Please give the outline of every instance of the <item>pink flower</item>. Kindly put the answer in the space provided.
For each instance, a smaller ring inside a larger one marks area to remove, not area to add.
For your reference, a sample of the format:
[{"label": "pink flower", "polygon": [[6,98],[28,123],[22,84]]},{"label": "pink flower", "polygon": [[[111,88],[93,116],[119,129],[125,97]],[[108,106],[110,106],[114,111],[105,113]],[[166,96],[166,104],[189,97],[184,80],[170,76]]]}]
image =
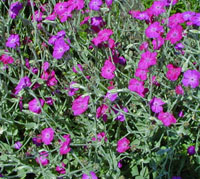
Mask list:
[{"label": "pink flower", "polygon": [[130,80],[129,83],[128,89],[131,91],[135,92],[142,97],[144,97],[144,94],[143,94],[145,90],[144,86],[144,82],[143,81],[139,81],[139,80],[133,78],[133,79]]},{"label": "pink flower", "polygon": [[109,7],[112,5],[113,1],[114,0],[105,0],[106,5]]},{"label": "pink flower", "polygon": [[148,41],[147,43],[146,41],[142,43],[139,48],[140,51],[145,50],[149,49],[148,48]]},{"label": "pink flower", "polygon": [[[124,122],[126,120],[125,115],[124,113],[120,112],[117,116],[115,119],[115,120],[119,120],[120,122]],[[129,110],[125,107],[121,107],[124,112],[127,113],[128,111]],[[115,109],[116,113],[117,113],[120,111],[116,110]]]},{"label": "pink flower", "polygon": [[150,104],[149,102],[152,111],[156,113],[159,113],[163,111],[163,109],[162,105],[166,104],[159,98],[154,97],[150,102]]},{"label": "pink flower", "polygon": [[55,71],[54,70],[50,72],[46,71],[42,73],[44,74],[42,74],[41,79],[44,79],[46,82],[48,86],[53,86],[57,84],[57,80],[55,76]]},{"label": "pink flower", "polygon": [[46,129],[42,130],[41,135],[42,133],[42,142],[46,145],[50,145],[54,138],[54,130],[51,128],[44,128]]},{"label": "pink flower", "polygon": [[118,93],[113,93],[107,92],[104,98],[105,101],[106,97],[108,99],[112,102],[116,100],[118,96]]},{"label": "pink flower", "polygon": [[80,96],[73,101],[72,107],[72,111],[73,111],[75,116],[80,115],[85,112],[88,108],[88,104],[90,97],[88,96],[82,97],[82,95]]},{"label": "pink flower", "polygon": [[36,10],[33,17],[32,15],[32,19],[38,22],[42,21],[43,12],[42,14],[42,12],[37,10],[37,12]]},{"label": "pink flower", "polygon": [[84,8],[84,0],[69,0],[68,3],[70,7],[74,10],[75,9],[80,10]]},{"label": "pink flower", "polygon": [[53,57],[56,59],[61,59],[65,52],[69,50],[70,48],[68,44],[66,44],[63,38],[59,38],[59,39],[55,41],[55,43],[53,51]]},{"label": "pink flower", "polygon": [[62,14],[67,8],[68,7],[68,3],[66,2],[59,2],[61,3],[57,3],[54,7],[54,12],[58,15]]},{"label": "pink flower", "polygon": [[188,70],[185,72],[184,73],[182,81],[183,85],[187,87],[190,86],[191,88],[195,88],[199,86],[200,72],[196,70]]},{"label": "pink flower", "polygon": [[43,152],[40,152],[40,156],[36,158],[36,161],[37,163],[42,165],[45,166],[49,164],[49,160],[47,159],[48,155],[49,154],[45,151],[41,151]]},{"label": "pink flower", "polygon": [[79,69],[81,71],[83,71],[83,68],[81,64],[77,64],[77,66],[73,66],[73,68],[72,69],[74,73],[78,73]]},{"label": "pink flower", "polygon": [[72,12],[73,10],[71,6],[67,8],[66,8],[64,12],[59,14],[59,18],[61,23],[66,22],[68,19],[69,18],[73,17],[72,16]]},{"label": "pink flower", "polygon": [[174,14],[171,16],[169,18],[168,26],[171,28],[175,27],[180,24],[185,22],[185,19],[184,21],[182,13],[177,13],[175,14]]},{"label": "pink flower", "polygon": [[183,30],[182,26],[178,25],[174,27],[170,29],[171,30],[167,33],[166,38],[166,40],[168,40],[173,44],[174,44],[182,39],[183,36],[182,35]]},{"label": "pink flower", "polygon": [[117,152],[122,153],[126,152],[126,150],[128,150],[130,148],[129,143],[130,145],[130,141],[125,137],[123,138],[117,142]]},{"label": "pink flower", "polygon": [[176,119],[171,113],[167,112],[160,112],[158,116],[158,119],[162,121],[165,126],[169,126],[174,123],[176,123]]},{"label": "pink flower", "polygon": [[6,65],[7,64],[12,64],[14,61],[14,59],[10,56],[6,54],[2,54],[0,57],[0,61],[4,62],[2,63]]},{"label": "pink flower", "polygon": [[30,87],[32,83],[31,82],[28,76],[24,76],[26,77],[21,78],[18,84],[15,89],[15,93],[13,94],[17,95],[23,88]]},{"label": "pink flower", "polygon": [[160,37],[160,36],[164,31],[163,27],[160,25],[160,22],[155,22],[151,24],[150,24],[146,30],[145,31],[146,36],[149,38],[156,38]]},{"label": "pink flower", "polygon": [[108,41],[110,37],[113,33],[114,32],[110,29],[102,29],[104,30],[100,30],[98,33],[98,36],[92,39],[92,43],[93,42],[95,46],[97,46],[103,42]]},{"label": "pink flower", "polygon": [[49,62],[45,61],[42,67],[42,69],[46,72],[49,68],[50,65]]},{"label": "pink flower", "polygon": [[168,70],[166,76],[169,80],[174,81],[176,81],[180,75],[181,73],[182,68],[180,67],[174,67],[172,64],[168,64],[167,66]]},{"label": "pink flower", "polygon": [[19,12],[23,7],[23,3],[22,3],[18,1],[17,2],[11,3],[9,10],[9,14],[10,18],[15,19],[16,17],[19,13]]},{"label": "pink flower", "polygon": [[101,76],[107,79],[111,79],[110,80],[114,78],[115,76],[114,72],[116,69],[115,65],[109,60],[106,60],[103,67],[102,66],[101,72]]},{"label": "pink flower", "polygon": [[65,168],[66,164],[62,162],[62,166],[60,167],[61,166],[56,166],[56,171],[60,174],[66,174],[66,172]]},{"label": "pink flower", "polygon": [[94,141],[98,140],[100,142],[103,138],[106,143],[107,141],[106,133],[105,132],[101,132],[97,134],[97,140],[94,136],[92,139]]},{"label": "pink flower", "polygon": [[22,146],[21,142],[17,141],[14,145],[15,149],[18,149],[19,150]]},{"label": "pink flower", "polygon": [[156,56],[158,55],[156,54],[158,53],[154,52],[147,51],[145,52],[141,55],[141,58],[138,64],[138,68],[142,69],[146,69],[146,70],[151,66],[156,65],[157,61]]},{"label": "pink flower", "polygon": [[101,116],[105,114],[108,108],[108,106],[104,104],[103,104],[97,108],[96,113],[96,118],[100,118]]},{"label": "pink flower", "polygon": [[147,79],[147,74],[149,71],[145,69],[143,69],[137,68],[135,74],[136,77],[141,78],[139,79],[143,81]]},{"label": "pink flower", "polygon": [[164,43],[164,39],[161,37],[159,37],[157,38],[152,41],[153,49],[155,50],[159,50],[162,46]]},{"label": "pink flower", "polygon": [[75,92],[79,90],[79,88],[75,88],[71,86],[74,84],[78,84],[76,82],[72,81],[70,84],[69,88],[65,88],[68,90],[68,95],[71,96],[75,95]]},{"label": "pink flower", "polygon": [[98,179],[98,178],[95,173],[96,172],[91,171],[89,175],[85,174],[85,172],[82,176],[82,179]]},{"label": "pink flower", "polygon": [[97,11],[99,11],[102,4],[103,4],[102,0],[90,0],[89,4],[89,8],[92,10]]},{"label": "pink flower", "polygon": [[150,8],[151,11],[153,15],[157,16],[165,12],[166,11],[164,7],[165,7],[165,3],[160,1],[154,1],[151,7]]},{"label": "pink flower", "polygon": [[199,26],[200,26],[200,13],[196,13],[192,18],[191,21],[194,25]]},{"label": "pink flower", "polygon": [[191,21],[193,16],[197,13],[190,11],[186,11],[182,13],[182,17],[184,20],[185,21]]},{"label": "pink flower", "polygon": [[18,34],[11,34],[7,40],[6,45],[6,47],[15,48],[17,47],[15,46],[20,46],[20,38]]},{"label": "pink flower", "polygon": [[62,137],[66,140],[64,142],[60,141],[59,142],[61,146],[59,150],[60,151],[60,155],[64,155],[70,152],[71,150],[70,145],[71,139],[69,134],[67,134]]},{"label": "pink flower", "polygon": [[35,97],[33,100],[32,100],[28,103],[29,107],[29,110],[33,112],[38,114],[41,113],[41,107],[43,107],[45,102],[43,99],[39,99],[39,103]]},{"label": "pink flower", "polygon": [[181,85],[177,85],[179,86],[176,86],[175,90],[176,94],[183,95],[184,95],[184,91]]}]

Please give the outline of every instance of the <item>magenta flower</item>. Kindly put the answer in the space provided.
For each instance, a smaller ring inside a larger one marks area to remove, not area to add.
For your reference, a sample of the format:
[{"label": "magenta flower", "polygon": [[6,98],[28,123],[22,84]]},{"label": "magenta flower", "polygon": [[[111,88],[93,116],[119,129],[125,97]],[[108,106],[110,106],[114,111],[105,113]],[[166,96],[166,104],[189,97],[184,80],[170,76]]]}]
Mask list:
[{"label": "magenta flower", "polygon": [[32,20],[39,22],[41,22],[43,20],[42,15],[43,17],[43,13],[42,12],[37,10],[37,11],[34,12],[34,16],[32,16]]},{"label": "magenta flower", "polygon": [[32,83],[31,82],[29,78],[30,77],[24,76],[26,77],[21,78],[18,84],[15,89],[15,93],[13,94],[17,95],[23,88],[30,87]]},{"label": "magenta flower", "polygon": [[114,0],[105,0],[106,5],[109,7],[112,5],[113,1]]},{"label": "magenta flower", "polygon": [[82,176],[82,179],[98,179],[98,178],[95,173],[96,172],[91,171],[89,175],[85,174],[85,172]]},{"label": "magenta flower", "polygon": [[176,86],[175,90],[176,94],[183,95],[184,95],[184,91],[181,85],[177,85],[179,86]]},{"label": "magenta flower", "polygon": [[168,70],[166,76],[169,80],[174,81],[176,81],[180,75],[181,73],[182,68],[180,67],[176,67],[171,64],[168,64],[167,66]]},{"label": "magenta flower", "polygon": [[183,30],[182,26],[178,25],[174,27],[170,29],[171,30],[167,33],[166,38],[166,40],[168,40],[173,44],[174,44],[182,39],[183,36],[182,35]]},{"label": "magenta flower", "polygon": [[33,145],[34,143],[36,146],[40,146],[42,143],[42,136],[43,135],[39,134],[37,136],[32,138]]},{"label": "magenta flower", "polygon": [[184,73],[182,81],[183,85],[187,87],[190,86],[191,88],[195,88],[199,86],[200,72],[196,70],[188,70],[185,72]]},{"label": "magenta flower", "polygon": [[72,69],[74,73],[78,73],[80,70],[82,73],[83,69],[83,68],[81,64],[77,64],[77,66],[73,66]]},{"label": "magenta flower", "polygon": [[130,150],[130,145],[129,147],[130,141],[125,137],[123,138],[117,142],[117,152],[122,153],[126,152],[129,148]]},{"label": "magenta flower", "polygon": [[97,108],[96,113],[96,118],[99,118],[105,114],[106,114],[108,107],[107,105],[103,104]]},{"label": "magenta flower", "polygon": [[49,68],[50,65],[49,62],[45,61],[42,67],[42,69],[46,72]]},{"label": "magenta flower", "polygon": [[168,112],[160,112],[158,116],[158,119],[162,121],[162,122],[165,126],[169,126],[174,123],[176,123],[176,118],[173,116],[174,115]]},{"label": "magenta flower", "polygon": [[103,4],[102,0],[90,0],[89,4],[89,8],[92,10],[97,11],[99,11],[102,4]]},{"label": "magenta flower", "polygon": [[60,174],[66,174],[66,168],[65,170],[66,164],[62,162],[62,165],[61,163],[62,166],[56,166],[56,171]]},{"label": "magenta flower", "polygon": [[200,13],[196,13],[195,16],[193,16],[191,20],[194,25],[199,26],[200,26]]},{"label": "magenta flower", "polygon": [[[115,120],[119,120],[120,122],[124,122],[126,120],[125,115],[121,112],[120,112],[115,119]],[[123,107],[122,109],[126,114],[128,111],[129,110],[125,107]],[[119,111],[116,110],[118,114]]]},{"label": "magenta flower", "polygon": [[196,153],[195,146],[189,146],[187,150],[187,153],[190,155],[194,155]]},{"label": "magenta flower", "polygon": [[139,80],[133,78],[133,79],[130,80],[129,83],[128,89],[131,91],[135,92],[142,97],[144,97],[145,88],[144,87],[144,82],[143,81],[139,81]]},{"label": "magenta flower", "polygon": [[140,78],[141,81],[143,81],[147,79],[147,74],[149,71],[145,69],[143,69],[137,68],[135,74],[136,77]]},{"label": "magenta flower", "polygon": [[50,145],[52,141],[54,138],[54,130],[51,128],[44,128],[46,129],[42,130],[41,135],[42,133],[42,142],[46,145]]},{"label": "magenta flower", "polygon": [[110,37],[113,33],[114,32],[110,29],[102,29],[104,30],[100,30],[98,33],[98,36],[92,39],[92,43],[93,42],[95,46],[97,46],[103,42],[108,41]]},{"label": "magenta flower", "polygon": [[185,22],[185,19],[184,21],[182,13],[177,13],[175,14],[174,14],[171,16],[169,18],[168,26],[171,28],[175,27],[180,24]]},{"label": "magenta flower", "polygon": [[163,45],[165,40],[163,39],[165,38],[159,37],[157,38],[152,41],[153,49],[155,50],[159,50],[162,46]]},{"label": "magenta flower", "polygon": [[182,18],[183,16],[184,21],[191,21],[192,19],[192,18],[196,13],[191,11],[187,11],[182,13]]},{"label": "magenta flower", "polygon": [[80,96],[73,101],[72,107],[72,111],[73,111],[75,116],[80,115],[85,112],[88,108],[88,104],[90,97],[88,96],[82,97],[82,95]]},{"label": "magenta flower", "polygon": [[41,107],[43,107],[45,102],[43,99],[39,99],[39,103],[37,100],[38,99],[33,98],[35,99],[31,100],[28,104],[29,106],[29,110],[33,112],[38,114],[41,113]]},{"label": "magenta flower", "polygon": [[154,1],[151,7],[150,6],[150,11],[151,11],[153,15],[157,16],[165,12],[166,11],[164,7],[165,7],[165,3],[160,1]]},{"label": "magenta flower", "polygon": [[80,10],[84,8],[84,0],[69,0],[68,3],[70,7],[74,10],[76,10],[74,9]]},{"label": "magenta flower", "polygon": [[15,48],[17,47],[15,46],[20,46],[20,38],[18,34],[11,34],[7,40],[6,45],[6,47]]},{"label": "magenta flower", "polygon": [[69,147],[69,143],[70,142],[66,141],[64,142],[63,142],[60,148],[60,155],[64,155],[70,152],[71,150],[70,145]]},{"label": "magenta flower", "polygon": [[59,18],[61,23],[66,22],[68,19],[69,18],[73,17],[72,16],[72,12],[73,10],[71,6],[67,8],[63,13],[59,14]]},{"label": "magenta flower", "polygon": [[113,93],[107,92],[104,98],[105,101],[106,97],[108,99],[112,102],[116,100],[118,96],[118,93]]},{"label": "magenta flower", "polygon": [[156,56],[157,58],[157,52],[153,52],[148,51],[144,52],[141,56],[141,58],[138,64],[138,68],[142,69],[146,69],[146,70],[151,66],[156,65],[157,61]]},{"label": "magenta flower", "polygon": [[14,61],[14,59],[10,56],[6,54],[2,54],[0,57],[0,61],[4,62],[2,63],[6,65],[7,64],[12,64]]},{"label": "magenta flower", "polygon": [[116,69],[115,65],[109,60],[106,60],[103,67],[102,66],[101,72],[101,76],[107,79],[111,79],[110,80],[114,78],[115,76],[114,72]]},{"label": "magenta flower", "polygon": [[66,88],[67,91],[68,89],[68,95],[71,96],[75,95],[76,91],[80,90],[78,89],[80,88],[75,88],[71,86],[74,84],[78,84],[76,82],[72,81],[70,84],[69,88]]},{"label": "magenta flower", "polygon": [[160,22],[155,22],[151,24],[150,24],[146,30],[145,31],[146,36],[149,38],[156,38],[160,37],[160,36],[164,31],[163,27],[160,25]]},{"label": "magenta flower", "polygon": [[53,57],[56,59],[61,59],[65,52],[69,50],[70,48],[68,44],[66,44],[63,38],[59,38],[59,39],[55,41],[55,43],[53,51]]},{"label": "magenta flower", "polygon": [[149,102],[152,111],[156,113],[159,113],[163,111],[163,109],[162,105],[166,104],[162,101],[162,99],[154,97],[153,98],[150,102],[150,104]]},{"label": "magenta flower", "polygon": [[142,43],[139,48],[140,51],[145,50],[147,50],[149,45],[148,46],[148,42],[146,41]]},{"label": "magenta flower", "polygon": [[18,15],[20,10],[23,8],[23,4],[21,2],[17,1],[18,2],[11,3],[9,10],[9,14],[10,18],[15,19],[17,15]]},{"label": "magenta flower", "polygon": [[57,3],[54,7],[54,12],[58,15],[62,14],[67,8],[68,6],[68,2],[61,2]]},{"label": "magenta flower", "polygon": [[97,134],[97,138],[93,137],[92,140],[95,141],[97,140],[99,143],[103,138],[106,143],[107,141],[106,133],[105,132],[101,132]]},{"label": "magenta flower", "polygon": [[15,149],[18,149],[19,150],[22,146],[21,142],[17,141],[14,145]]},{"label": "magenta flower", "polygon": [[36,159],[36,161],[37,163],[42,165],[45,166],[49,164],[49,160],[47,159],[48,155],[49,154],[45,151],[44,151],[40,152],[39,158],[38,156]]}]

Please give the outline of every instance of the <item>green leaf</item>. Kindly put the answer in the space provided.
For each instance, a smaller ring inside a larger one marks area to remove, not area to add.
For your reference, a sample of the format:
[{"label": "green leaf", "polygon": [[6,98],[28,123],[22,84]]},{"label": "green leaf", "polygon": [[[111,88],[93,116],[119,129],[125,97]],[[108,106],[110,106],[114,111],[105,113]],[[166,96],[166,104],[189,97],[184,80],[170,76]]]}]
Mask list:
[{"label": "green leaf", "polygon": [[139,175],[138,169],[136,164],[132,169],[131,172],[132,176],[136,176]]}]

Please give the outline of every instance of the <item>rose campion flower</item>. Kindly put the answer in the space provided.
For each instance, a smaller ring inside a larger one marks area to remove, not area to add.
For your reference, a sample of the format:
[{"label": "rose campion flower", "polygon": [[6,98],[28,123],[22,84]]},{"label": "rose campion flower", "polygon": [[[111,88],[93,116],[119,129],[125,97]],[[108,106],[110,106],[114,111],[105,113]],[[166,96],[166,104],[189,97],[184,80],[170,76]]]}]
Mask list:
[{"label": "rose campion flower", "polygon": [[180,67],[176,67],[171,64],[168,64],[167,66],[168,70],[166,76],[169,80],[174,81],[176,81],[180,75],[181,73],[182,68]]},{"label": "rose campion flower", "polygon": [[123,138],[117,142],[117,152],[122,153],[126,152],[130,147],[130,145],[129,147],[130,141],[125,137]]},{"label": "rose campion flower", "polygon": [[108,110],[108,106],[104,104],[103,104],[97,108],[96,113],[96,118],[99,118],[105,114],[106,114],[107,110]]},{"label": "rose campion flower", "polygon": [[155,50],[159,50],[161,48],[165,41],[165,39],[161,37],[159,37],[157,38],[152,41],[153,49]]},{"label": "rose campion flower", "polygon": [[81,64],[77,64],[77,66],[73,66],[72,69],[74,73],[78,73],[79,69],[82,73],[83,69],[83,68]]},{"label": "rose campion flower", "polygon": [[58,2],[60,3],[56,3],[56,5],[54,7],[54,12],[58,15],[59,15],[65,12],[68,6],[68,3],[66,2]]},{"label": "rose campion flower", "polygon": [[195,148],[195,146],[189,146],[187,150],[187,153],[190,155],[194,155],[196,153]]},{"label": "rose campion flower", "polygon": [[168,112],[160,112],[158,116],[158,119],[162,121],[165,126],[169,126],[174,123],[176,123],[176,118],[173,116],[174,115]]},{"label": "rose campion flower", "polygon": [[100,30],[98,33],[97,37],[93,38],[92,41],[95,46],[97,46],[103,42],[108,41],[110,37],[113,33],[114,32],[110,29],[102,29],[104,30]]},{"label": "rose campion flower", "polygon": [[69,134],[67,134],[63,136],[64,140],[64,142],[60,140],[59,141],[60,145],[61,145],[59,150],[60,154],[60,155],[64,155],[70,152],[71,150],[70,145],[71,139]]},{"label": "rose campion flower", "polygon": [[11,3],[9,10],[9,14],[10,18],[15,19],[17,15],[18,15],[20,11],[23,7],[23,4],[21,2],[17,1],[18,2]]},{"label": "rose campion flower", "polygon": [[171,16],[169,18],[168,26],[171,28],[175,27],[180,24],[185,22],[183,18],[182,13],[177,13],[175,14],[174,14]]},{"label": "rose campion flower", "polygon": [[16,46],[20,46],[20,38],[18,34],[11,34],[7,40],[6,45],[6,47],[14,48],[15,50]]},{"label": "rose campion flower", "polygon": [[157,61],[156,56],[157,58],[157,52],[153,52],[147,51],[141,54],[141,58],[138,64],[138,68],[142,69],[146,69],[146,70],[151,66],[156,65]]},{"label": "rose campion flower", "polygon": [[90,97],[88,96],[83,97],[82,95],[80,96],[73,101],[72,106],[72,111],[73,111],[75,116],[80,115],[85,112],[88,108],[88,104]]},{"label": "rose campion flower", "polygon": [[147,73],[150,72],[146,69],[143,69],[137,68],[135,74],[136,77],[140,78],[141,81],[143,81],[147,80]]},{"label": "rose campion flower", "polygon": [[182,26],[178,25],[170,29],[166,36],[166,40],[168,40],[172,43],[170,44],[174,44],[182,39],[183,35],[182,36],[183,30]]},{"label": "rose campion flower", "polygon": [[192,24],[197,25],[195,26],[200,26],[200,13],[196,13],[192,18],[191,20]]},{"label": "rose campion flower", "polygon": [[119,167],[117,168],[122,168],[123,164],[122,166],[121,160],[120,160],[117,165]]},{"label": "rose campion flower", "polygon": [[155,22],[151,24],[150,24],[146,30],[145,31],[146,36],[149,38],[156,38],[160,37],[163,32],[164,34],[164,29],[160,24],[160,22]]},{"label": "rose campion flower", "polygon": [[[41,112],[41,108],[42,107],[44,106],[45,100],[41,99],[39,99],[39,103],[35,97],[33,100],[31,100],[28,104],[30,112],[31,111],[37,114],[40,114]],[[42,106],[40,108],[40,104]]]},{"label": "rose campion flower", "polygon": [[22,146],[21,142],[17,141],[14,145],[15,149],[18,149],[19,150]]},{"label": "rose campion flower", "polygon": [[92,10],[97,11],[99,11],[102,4],[103,4],[102,0],[90,0],[89,4],[89,8]]},{"label": "rose campion flower", "polygon": [[45,151],[43,151],[39,153],[39,157],[36,158],[36,161],[37,163],[42,165],[45,166],[49,164],[49,160],[47,159],[48,155],[49,154]]},{"label": "rose campion flower", "polygon": [[89,175],[85,174],[85,172],[82,176],[82,179],[98,179],[98,178],[95,173],[96,172],[91,171]]},{"label": "rose campion flower", "polygon": [[97,138],[93,137],[92,140],[95,141],[97,140],[99,143],[103,138],[106,143],[107,141],[106,133],[105,132],[101,132],[97,134]]},{"label": "rose campion flower", "polygon": [[116,69],[115,65],[109,60],[106,60],[103,67],[102,66],[101,72],[101,76],[107,79],[111,79],[110,80],[114,78],[115,76],[114,72]]},{"label": "rose campion flower", "polygon": [[12,64],[14,61],[14,59],[10,56],[6,54],[2,54],[0,57],[0,61],[3,62],[4,65],[8,64]]},{"label": "rose campion flower", "polygon": [[150,6],[150,11],[151,11],[153,15],[158,16],[166,11],[164,7],[165,7],[165,3],[160,1],[154,1],[151,7]]},{"label": "rose campion flower", "polygon": [[183,95],[184,95],[184,91],[181,85],[177,85],[179,86],[176,86],[175,90],[176,94]]},{"label": "rose campion flower", "polygon": [[42,130],[41,135],[42,133],[42,142],[46,145],[50,145],[54,138],[54,130],[51,128],[44,128],[46,129]]},{"label": "rose campion flower", "polygon": [[162,99],[154,97],[150,102],[150,104],[149,102],[152,111],[156,113],[159,113],[163,111],[163,109],[162,105],[166,104],[162,101]]},{"label": "rose campion flower", "polygon": [[65,171],[66,164],[62,162],[62,165],[61,163],[62,166],[56,166],[56,171],[60,174],[66,174],[66,169]]},{"label": "rose campion flower", "polygon": [[139,48],[140,51],[145,50],[147,50],[149,45],[147,41],[146,41],[142,43]]},{"label": "rose campion flower", "polygon": [[28,76],[24,76],[26,77],[21,78],[18,84],[15,89],[15,93],[13,94],[17,95],[23,88],[30,87],[32,83],[31,82]]},{"label": "rose campion flower", "polygon": [[195,88],[199,86],[200,72],[196,70],[188,70],[185,72],[184,73],[182,81],[183,85],[186,87],[190,86],[191,88]]},{"label": "rose campion flower", "polygon": [[66,44],[63,38],[59,38],[59,39],[55,41],[53,52],[53,57],[56,59],[61,59],[66,51],[68,51],[70,48],[68,44]]},{"label": "rose campion flower", "polygon": [[129,83],[128,89],[131,91],[135,92],[142,97],[144,97],[145,88],[144,87],[144,82],[143,81],[139,81],[139,80],[133,78],[133,79],[130,80]]},{"label": "rose campion flower", "polygon": [[41,145],[42,145],[42,136],[43,135],[39,134],[37,136],[32,138],[32,139],[33,145],[34,143],[37,147]]},{"label": "rose campion flower", "polygon": [[[121,112],[120,112],[115,119],[115,120],[119,120],[120,122],[124,122],[126,118],[125,119],[125,115]],[[128,109],[125,107],[123,107],[122,110],[126,113],[128,113]],[[117,112],[118,114],[118,111]]]}]

